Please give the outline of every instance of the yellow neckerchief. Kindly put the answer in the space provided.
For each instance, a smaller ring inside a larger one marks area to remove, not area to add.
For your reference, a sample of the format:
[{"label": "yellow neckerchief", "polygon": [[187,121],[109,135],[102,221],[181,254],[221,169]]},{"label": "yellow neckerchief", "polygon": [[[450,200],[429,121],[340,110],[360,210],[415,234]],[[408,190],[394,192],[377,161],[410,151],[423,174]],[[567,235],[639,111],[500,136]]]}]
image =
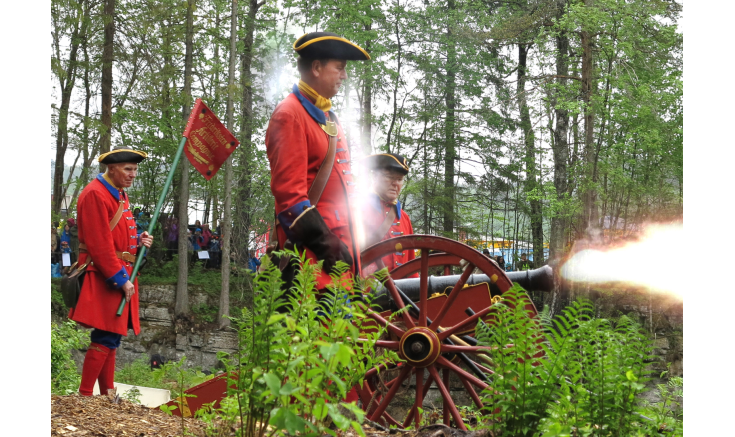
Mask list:
[{"label": "yellow neckerchief", "polygon": [[103,178],[112,186],[119,191],[122,191],[123,189],[119,187],[116,186],[108,175],[106,171],[103,175]]},{"label": "yellow neckerchief", "polygon": [[310,99],[315,102],[316,107],[324,112],[330,111],[332,105],[331,100],[327,99],[320,95],[312,88],[306,83],[301,79],[298,84],[298,89]]}]

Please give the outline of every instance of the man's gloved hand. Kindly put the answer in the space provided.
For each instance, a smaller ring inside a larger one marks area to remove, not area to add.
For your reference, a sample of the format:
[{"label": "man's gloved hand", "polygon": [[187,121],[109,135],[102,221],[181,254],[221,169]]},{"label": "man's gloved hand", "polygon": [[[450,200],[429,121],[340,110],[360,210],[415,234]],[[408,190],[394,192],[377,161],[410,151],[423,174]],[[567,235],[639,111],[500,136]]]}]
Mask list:
[{"label": "man's gloved hand", "polygon": [[351,266],[353,263],[353,259],[347,246],[334,234],[330,231],[319,212],[315,208],[311,208],[298,217],[290,228],[290,233],[298,237],[297,244],[300,243],[314,252],[318,260],[323,260],[323,269],[326,273],[330,274],[334,272],[334,267],[337,261],[342,261]]}]

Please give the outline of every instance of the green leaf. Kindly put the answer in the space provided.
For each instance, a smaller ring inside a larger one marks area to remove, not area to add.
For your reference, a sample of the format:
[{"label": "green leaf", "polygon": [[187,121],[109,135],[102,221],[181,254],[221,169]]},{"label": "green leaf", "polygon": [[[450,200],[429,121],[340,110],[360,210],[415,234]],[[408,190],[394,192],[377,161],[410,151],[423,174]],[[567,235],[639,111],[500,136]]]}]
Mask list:
[{"label": "green leaf", "polygon": [[365,437],[365,434],[363,429],[362,428],[361,424],[355,421],[352,421],[351,424],[353,428],[357,433],[359,436],[364,437]]},{"label": "green leaf", "polygon": [[333,356],[339,352],[340,346],[340,345],[335,343],[331,343],[320,347],[320,352],[324,359],[324,360],[329,361]]},{"label": "green leaf", "polygon": [[292,383],[290,382],[286,382],[280,389],[279,394],[283,396],[286,396],[291,395],[296,392],[301,390],[298,387],[294,387]]},{"label": "green leaf", "polygon": [[289,434],[294,435],[298,432],[304,432],[306,426],[306,422],[292,411],[288,408],[284,407],[282,408],[274,408],[271,412],[271,417],[269,424],[279,429],[285,429]]},{"label": "green leaf", "polygon": [[275,396],[279,395],[281,387],[281,379],[272,373],[267,373],[263,378],[271,393]]},{"label": "green leaf", "polygon": [[339,344],[338,351],[336,355],[337,360],[341,365],[347,367],[350,362],[351,357],[355,355],[352,349],[348,346],[343,344]]},{"label": "green leaf", "polygon": [[270,316],[265,326],[269,326],[274,324],[287,317],[286,315],[278,313],[277,313]]},{"label": "green leaf", "polygon": [[323,398],[319,398],[314,406],[311,413],[315,416],[316,420],[322,420],[326,417],[328,413],[328,409],[326,404]]},{"label": "green leaf", "polygon": [[327,404],[328,412],[334,423],[340,430],[346,430],[350,425],[350,420],[340,413],[337,405],[333,404]]},{"label": "green leaf", "polygon": [[628,370],[626,373],[626,376],[629,381],[636,382],[638,379],[632,370]]}]

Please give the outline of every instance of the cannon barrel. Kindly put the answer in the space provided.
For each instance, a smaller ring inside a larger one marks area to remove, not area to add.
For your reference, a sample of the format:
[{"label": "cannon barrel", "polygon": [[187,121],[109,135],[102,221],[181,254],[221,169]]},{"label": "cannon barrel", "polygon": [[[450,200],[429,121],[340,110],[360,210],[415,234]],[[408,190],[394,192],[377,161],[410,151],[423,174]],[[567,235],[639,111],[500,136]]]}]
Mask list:
[{"label": "cannon barrel", "polygon": [[[541,291],[548,292],[553,289],[553,270],[549,265],[533,270],[505,273],[511,281],[518,284],[527,291]],[[452,275],[448,276],[428,276],[428,296],[437,293],[449,293],[462,275]],[[419,301],[420,283],[419,277],[394,280],[397,287],[407,295],[413,301]],[[391,301],[389,292],[381,285],[374,292],[373,304],[384,310],[391,309],[396,311],[397,307]],[[485,274],[472,274],[465,284],[472,285],[483,283],[489,283],[492,295],[501,294],[498,288]]]}]

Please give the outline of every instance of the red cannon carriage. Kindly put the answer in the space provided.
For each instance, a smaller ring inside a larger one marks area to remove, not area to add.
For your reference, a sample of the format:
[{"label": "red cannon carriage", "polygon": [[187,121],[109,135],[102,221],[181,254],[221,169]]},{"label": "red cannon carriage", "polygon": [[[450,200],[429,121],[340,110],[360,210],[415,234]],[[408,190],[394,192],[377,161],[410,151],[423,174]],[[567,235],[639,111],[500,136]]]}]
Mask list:
[{"label": "red cannon carriage", "polygon": [[[394,350],[404,361],[392,368],[374,368],[368,371],[359,393],[363,408],[370,420],[387,425],[403,427],[418,421],[417,408],[422,406],[431,386],[436,386],[440,392],[444,424],[466,429],[449,388],[450,384],[459,382],[476,406],[483,407],[478,393],[487,387],[493,372],[488,358],[473,336],[478,319],[491,317],[491,305],[516,282],[528,291],[550,291],[553,286],[552,269],[547,266],[531,271],[506,273],[496,263],[469,246],[446,238],[427,235],[409,235],[382,241],[366,249],[361,255],[363,266],[375,263],[382,267],[381,257],[394,251],[420,250],[421,256],[392,270],[382,286],[375,290],[372,302],[376,310],[367,312],[374,324],[385,328],[389,335],[377,342],[376,347]],[[222,399],[226,390],[226,376],[222,376],[186,391],[198,397],[188,401],[184,414],[191,413],[203,404]],[[408,385],[416,392],[410,408],[395,407],[397,390]],[[531,318],[537,315],[536,308],[530,302],[525,309]],[[388,320],[393,313],[408,306],[409,310],[401,311],[393,321]],[[456,268],[463,272],[458,275],[451,275]],[[438,269],[444,275],[430,275]],[[406,278],[418,272],[420,278]]]}]

